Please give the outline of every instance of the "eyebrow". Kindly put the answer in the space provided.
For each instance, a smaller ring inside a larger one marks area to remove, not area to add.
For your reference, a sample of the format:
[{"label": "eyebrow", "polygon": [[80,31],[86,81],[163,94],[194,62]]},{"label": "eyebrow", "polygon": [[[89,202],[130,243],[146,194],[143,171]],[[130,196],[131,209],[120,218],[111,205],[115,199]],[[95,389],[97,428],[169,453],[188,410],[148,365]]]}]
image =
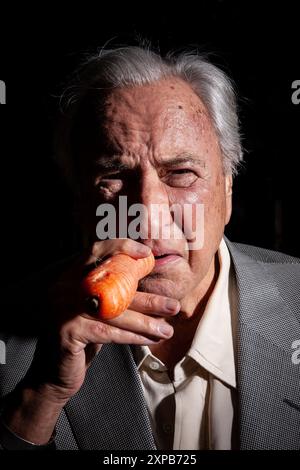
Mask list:
[{"label": "eyebrow", "polygon": [[[129,165],[121,161],[121,157],[118,155],[109,156],[105,155],[95,161],[95,163],[97,170],[102,172],[109,171],[124,171],[133,169],[132,165]],[[200,165],[201,167],[205,167],[205,159],[191,155],[179,155],[175,157],[164,161],[157,162],[159,166],[168,169],[176,167],[179,165],[187,163],[191,164],[191,166],[195,166]]]},{"label": "eyebrow", "polygon": [[95,165],[98,171],[104,172],[107,171],[122,171],[132,169],[132,166],[130,166],[126,164],[121,161],[119,156],[103,156],[101,157],[95,161]]},{"label": "eyebrow", "polygon": [[190,163],[192,167],[193,166],[202,165],[200,166],[205,166],[205,161],[203,158],[192,156],[194,155],[178,155],[177,157],[160,162],[160,166],[162,166],[166,168],[171,168],[186,163]]}]

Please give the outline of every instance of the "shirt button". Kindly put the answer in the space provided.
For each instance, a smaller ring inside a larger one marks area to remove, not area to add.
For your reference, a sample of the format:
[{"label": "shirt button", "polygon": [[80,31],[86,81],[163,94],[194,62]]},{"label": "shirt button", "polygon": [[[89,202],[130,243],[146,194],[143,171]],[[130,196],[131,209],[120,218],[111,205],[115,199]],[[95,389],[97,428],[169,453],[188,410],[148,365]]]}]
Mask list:
[{"label": "shirt button", "polygon": [[149,366],[151,370],[158,370],[160,367],[158,363],[154,361],[150,362]]}]

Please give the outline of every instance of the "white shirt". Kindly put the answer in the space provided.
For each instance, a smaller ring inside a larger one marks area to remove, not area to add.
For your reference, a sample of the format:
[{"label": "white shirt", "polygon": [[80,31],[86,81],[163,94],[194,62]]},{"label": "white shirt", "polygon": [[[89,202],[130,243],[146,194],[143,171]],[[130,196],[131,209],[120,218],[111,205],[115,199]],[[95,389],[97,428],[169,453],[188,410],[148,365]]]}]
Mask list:
[{"label": "white shirt", "polygon": [[234,411],[234,391],[236,387],[236,379],[230,301],[232,295],[233,283],[229,282],[230,278],[230,255],[223,239],[218,250],[220,266],[219,276],[196,331],[190,348],[185,356],[174,368],[173,380],[170,379],[166,366],[152,354],[148,346],[135,346],[135,357],[143,388],[154,435],[158,449],[190,450],[205,449],[231,449],[232,430]]}]

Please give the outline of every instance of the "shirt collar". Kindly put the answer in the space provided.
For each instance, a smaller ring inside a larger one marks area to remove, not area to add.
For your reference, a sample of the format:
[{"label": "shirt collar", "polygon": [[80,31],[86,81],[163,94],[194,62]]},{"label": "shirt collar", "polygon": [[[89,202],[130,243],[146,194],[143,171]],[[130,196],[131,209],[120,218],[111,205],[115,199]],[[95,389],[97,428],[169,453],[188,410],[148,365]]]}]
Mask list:
[{"label": "shirt collar", "polygon": [[[191,346],[186,356],[191,358],[213,375],[220,380],[235,388],[236,382],[233,341],[231,321],[231,315],[229,297],[229,280],[231,263],[228,249],[223,238],[218,249],[218,254],[220,269],[218,278],[214,288],[198,326]],[[148,357],[153,357],[149,346],[133,346],[133,350],[135,361],[139,371]],[[156,361],[161,362],[156,357]],[[163,362],[160,366],[164,367]]]},{"label": "shirt collar", "polygon": [[223,238],[219,247],[218,253],[220,268],[219,275],[213,291],[206,306],[205,310],[197,328],[192,344],[187,354],[217,378],[225,382],[232,387],[236,388],[236,379],[234,357],[234,352],[229,295],[229,281],[231,261],[228,249]]},{"label": "shirt collar", "polygon": [[147,346],[145,346],[141,345],[142,346],[137,345],[133,345],[132,348],[136,365],[139,371],[140,367],[141,368],[145,361],[148,356],[152,356],[152,354],[150,348]]}]

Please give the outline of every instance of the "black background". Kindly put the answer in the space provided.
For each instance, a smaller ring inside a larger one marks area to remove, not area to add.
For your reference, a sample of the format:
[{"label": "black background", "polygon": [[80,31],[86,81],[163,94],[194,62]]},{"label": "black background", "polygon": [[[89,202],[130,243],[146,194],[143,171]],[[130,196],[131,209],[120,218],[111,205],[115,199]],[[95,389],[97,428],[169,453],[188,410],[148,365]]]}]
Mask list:
[{"label": "black background", "polygon": [[240,99],[240,114],[245,152],[245,166],[235,181],[234,210],[232,220],[226,231],[232,240],[278,250],[300,257],[298,229],[299,154],[300,144],[299,132],[300,106],[291,104],[292,82],[300,78],[300,43],[299,39],[300,19],[297,2],[272,3],[247,1],[212,0],[208,1],[169,3],[141,3],[137,6],[82,2],[78,4],[20,5],[1,6],[0,59],[0,79],[6,82],[8,104],[0,106],[1,201],[1,272],[4,280],[13,280],[16,273],[21,277],[73,252],[77,229],[72,225],[71,200],[52,158],[52,134],[62,83],[87,51],[93,52],[109,40],[114,44],[135,43],[134,39],[137,34],[148,39],[164,53],[170,49],[199,45],[201,50],[214,52],[215,62],[228,72],[236,83]]}]

